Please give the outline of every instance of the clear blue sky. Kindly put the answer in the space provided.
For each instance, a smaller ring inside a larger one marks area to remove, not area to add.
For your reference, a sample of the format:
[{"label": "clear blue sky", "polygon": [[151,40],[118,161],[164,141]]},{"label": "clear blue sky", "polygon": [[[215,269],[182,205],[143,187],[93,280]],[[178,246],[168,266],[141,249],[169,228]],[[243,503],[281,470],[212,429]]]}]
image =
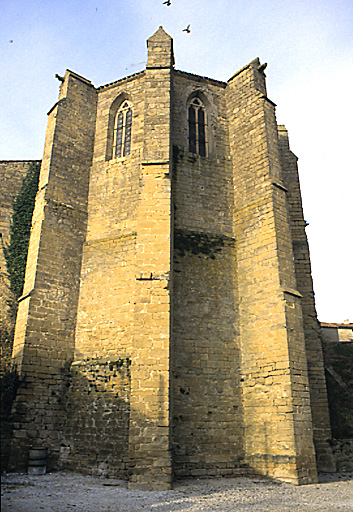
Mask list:
[{"label": "clear blue sky", "polygon": [[[353,175],[352,141],[353,97],[353,0],[172,0],[170,8],[164,5],[162,0],[2,0],[0,7],[0,49],[2,57],[0,76],[0,159],[38,159],[42,157],[47,117],[46,113],[57,100],[59,82],[54,78],[55,72],[63,76],[66,67],[90,79],[96,87],[143,69],[146,58],[146,40],[161,24],[174,40],[176,68],[226,81],[232,74],[257,56],[268,65],[266,72],[269,98],[277,104],[277,120],[289,130],[291,149],[298,156],[305,218],[309,223],[307,230],[310,245],[317,310],[321,321],[340,322],[348,318],[353,322],[353,237],[352,233]],[[181,31],[189,24],[191,28],[190,34]]]}]

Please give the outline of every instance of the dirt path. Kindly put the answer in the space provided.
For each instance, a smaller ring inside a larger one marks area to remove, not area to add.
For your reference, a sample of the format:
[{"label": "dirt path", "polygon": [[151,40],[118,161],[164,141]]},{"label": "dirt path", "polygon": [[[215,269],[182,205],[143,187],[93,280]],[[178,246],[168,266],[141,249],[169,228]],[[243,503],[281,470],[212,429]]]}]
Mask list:
[{"label": "dirt path", "polygon": [[290,511],[301,512],[353,512],[353,474],[339,474],[323,476],[320,483],[297,487],[290,484],[272,482],[260,477],[217,479],[189,479],[176,482],[173,491],[128,491],[126,481],[98,478],[70,473],[61,472],[38,476],[32,476],[21,474],[2,475],[1,512],[72,512],[173,512],[246,512],[286,512]]}]

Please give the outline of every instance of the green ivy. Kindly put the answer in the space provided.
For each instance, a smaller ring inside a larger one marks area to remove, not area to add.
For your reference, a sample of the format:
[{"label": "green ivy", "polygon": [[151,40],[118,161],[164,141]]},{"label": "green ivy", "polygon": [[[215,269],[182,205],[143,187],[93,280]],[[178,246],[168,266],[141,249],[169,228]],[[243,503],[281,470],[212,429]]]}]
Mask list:
[{"label": "green ivy", "polygon": [[17,298],[21,296],[23,288],[31,226],[32,218],[39,179],[40,163],[33,162],[29,166],[28,172],[23,181],[22,186],[13,203],[13,211],[10,228],[10,240],[9,244],[4,244],[3,247],[10,284],[11,289]]}]

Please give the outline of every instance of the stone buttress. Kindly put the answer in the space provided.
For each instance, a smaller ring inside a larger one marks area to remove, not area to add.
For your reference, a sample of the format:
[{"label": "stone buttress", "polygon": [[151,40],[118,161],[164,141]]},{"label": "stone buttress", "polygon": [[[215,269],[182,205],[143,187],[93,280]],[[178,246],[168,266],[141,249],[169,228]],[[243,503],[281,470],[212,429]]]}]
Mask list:
[{"label": "stone buttress", "polygon": [[86,231],[89,172],[92,159],[96,108],[96,91],[90,82],[68,70],[60,89],[59,100],[48,114],[48,125],[38,191],[33,216],[23,295],[19,299],[19,304],[13,350],[13,361],[17,368],[21,382],[14,408],[15,424],[10,463],[13,467],[25,469],[29,447],[34,444],[47,446],[50,450],[49,467],[53,467],[58,457],[64,418],[63,399],[66,388],[65,373],[73,358],[82,246]]},{"label": "stone buttress", "polygon": [[283,181],[287,190],[287,197],[290,216],[292,240],[297,289],[302,295],[302,306],[306,353],[308,364],[308,371],[314,442],[316,453],[318,471],[334,472],[335,466],[332,456],[332,449],[330,445],[331,433],[327,394],[323,392],[326,388],[323,353],[319,324],[316,312],[310,261],[309,247],[305,231],[306,223],[304,219],[302,206],[300,186],[298,172],[297,158],[290,150],[287,130],[281,125],[278,129]]},{"label": "stone buttress", "polygon": [[171,407],[170,380],[171,366],[170,351],[171,339],[172,271],[171,160],[171,74],[174,61],[172,39],[161,28],[147,41],[148,51],[148,60],[145,75],[144,120],[144,139],[139,179],[139,193],[137,211],[137,226],[134,328],[131,375],[131,403],[129,448],[134,467],[129,484],[130,488],[143,488],[168,489],[172,484],[171,434],[170,427]]},{"label": "stone buttress", "polygon": [[286,190],[283,182],[274,105],[267,97],[264,76],[257,58],[228,81],[228,115],[230,146],[233,168],[235,189],[234,212],[234,228],[237,251],[236,261],[238,287],[239,319],[244,427],[244,443],[245,459],[250,466],[263,473],[296,483],[309,483],[317,480],[312,428],[311,409],[301,301],[303,296],[297,289]]}]

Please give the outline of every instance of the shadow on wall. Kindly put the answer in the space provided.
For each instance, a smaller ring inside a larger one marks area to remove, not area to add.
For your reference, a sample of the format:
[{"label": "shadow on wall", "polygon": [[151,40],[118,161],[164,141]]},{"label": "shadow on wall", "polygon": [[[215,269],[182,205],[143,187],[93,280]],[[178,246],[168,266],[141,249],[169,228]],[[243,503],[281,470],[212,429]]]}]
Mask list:
[{"label": "shadow on wall", "polygon": [[11,441],[12,439],[14,422],[11,412],[12,408],[17,392],[19,385],[19,378],[16,370],[7,370],[1,374],[0,388],[1,400],[0,399],[1,409],[0,417],[1,431],[1,473],[7,470],[9,461]]},{"label": "shadow on wall", "polygon": [[337,471],[349,472],[353,471],[353,355],[352,324],[333,324],[321,323],[321,331],[323,343],[325,370],[332,435],[332,449],[336,464]]},{"label": "shadow on wall", "polygon": [[173,398],[173,440],[174,472],[177,477],[207,475],[232,476],[244,465],[243,434],[243,420],[240,381],[240,354],[237,327],[237,310],[233,282],[236,278],[234,239],[225,235],[191,230],[179,227],[174,230],[174,265],[173,282],[174,286],[173,341],[174,345],[172,394]]},{"label": "shadow on wall", "polygon": [[338,343],[330,342],[323,344],[324,348],[325,366],[330,416],[332,432],[333,438],[338,439],[349,438],[353,439],[353,343]]},{"label": "shadow on wall", "polygon": [[63,427],[63,439],[61,443],[58,469],[67,469],[82,473],[100,476],[118,477],[124,479],[128,478],[129,464],[128,450],[130,411],[130,358],[125,358],[110,360],[99,358],[74,362],[70,369],[70,383],[66,396],[66,421]]}]

